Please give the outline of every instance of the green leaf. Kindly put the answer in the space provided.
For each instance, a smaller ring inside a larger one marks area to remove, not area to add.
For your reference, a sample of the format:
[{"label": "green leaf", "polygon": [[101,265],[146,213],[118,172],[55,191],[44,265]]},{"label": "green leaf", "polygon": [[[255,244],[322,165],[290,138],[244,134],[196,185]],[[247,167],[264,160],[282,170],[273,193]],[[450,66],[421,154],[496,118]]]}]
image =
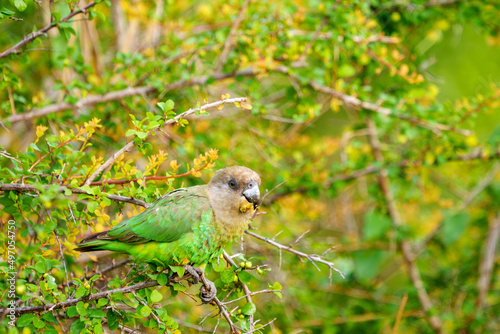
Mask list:
[{"label": "green leaf", "polygon": [[79,320],[74,321],[71,326],[70,329],[70,334],[81,334],[85,328],[85,323],[78,319]]},{"label": "green leaf", "polygon": [[234,271],[230,270],[224,270],[221,275],[221,279],[223,282],[227,284],[233,282],[235,275]]},{"label": "green leaf", "polygon": [[137,313],[145,317],[149,316],[152,310],[151,309],[151,308],[145,305],[140,305],[138,308]]},{"label": "green leaf", "polygon": [[33,324],[36,328],[40,329],[44,327],[45,327],[45,322],[42,320],[36,317],[34,317],[33,320]]},{"label": "green leaf", "polygon": [[17,9],[18,10],[22,12],[27,8],[27,3],[23,0],[14,0],[14,4]]},{"label": "green leaf", "polygon": [[88,211],[92,213],[94,213],[98,206],[99,206],[97,202],[93,201],[89,201],[87,205]]},{"label": "green leaf", "polygon": [[169,266],[172,271],[176,273],[179,277],[183,277],[185,272],[185,268],[182,266]]},{"label": "green leaf", "polygon": [[97,307],[99,308],[108,304],[108,299],[104,298],[100,298],[97,303],[96,306]]},{"label": "green leaf", "polygon": [[83,301],[79,301],[76,306],[76,309],[79,315],[86,315],[87,313],[87,309],[86,311],[85,305]]},{"label": "green leaf", "polygon": [[18,327],[23,327],[31,323],[32,323],[33,319],[36,317],[35,314],[29,313],[27,314],[25,314],[18,318],[17,323],[16,323]]},{"label": "green leaf", "polygon": [[69,318],[74,317],[78,315],[78,312],[76,306],[71,306],[67,309],[66,313]]},{"label": "green leaf", "polygon": [[52,323],[57,324],[58,324],[57,320],[52,313],[46,313],[41,317],[45,320]]},{"label": "green leaf", "polygon": [[110,308],[107,313],[106,318],[108,322],[108,326],[110,330],[116,330],[119,326],[118,318],[116,314]]},{"label": "green leaf", "polygon": [[74,297],[76,298],[80,298],[84,296],[86,294],[87,290],[83,284],[79,286],[76,292]]},{"label": "green leaf", "polygon": [[169,281],[167,275],[163,273],[160,273],[157,277],[157,282],[161,285],[167,285]]},{"label": "green leaf", "polygon": [[354,275],[359,281],[364,282],[368,282],[372,279],[379,273],[381,265],[384,260],[387,256],[387,251],[381,251],[373,250],[371,251],[360,251],[354,252],[353,257],[355,269],[354,270]]},{"label": "green leaf", "polygon": [[238,277],[241,282],[247,284],[252,280],[253,276],[249,273],[246,271],[242,271],[238,273]]},{"label": "green leaf", "polygon": [[45,263],[42,261],[38,262],[34,265],[35,270],[38,272],[42,274],[46,272],[46,270]]},{"label": "green leaf", "polygon": [[150,299],[152,303],[157,303],[163,299],[163,298],[162,294],[157,291],[158,290],[153,290],[151,294]]},{"label": "green leaf", "polygon": [[390,229],[392,223],[388,216],[376,211],[372,212],[368,212],[364,217],[364,221],[362,234],[363,236],[363,240],[368,241],[378,240],[384,236],[386,232]]},{"label": "green leaf", "polygon": [[355,68],[349,64],[344,64],[339,68],[337,73],[338,77],[348,77],[353,76],[356,72]]},{"label": "green leaf", "polygon": [[250,302],[246,304],[245,304],[243,308],[241,310],[242,313],[246,315],[251,315],[255,313],[256,311],[256,305]]},{"label": "green leaf", "polygon": [[106,315],[102,310],[94,309],[90,309],[88,310],[87,311],[87,316],[93,318],[101,318],[106,316]]},{"label": "green leaf", "polygon": [[469,215],[465,213],[458,213],[460,214],[446,216],[442,224],[442,228],[439,234],[439,238],[445,245],[449,245],[453,243],[459,239],[465,231],[469,221]]},{"label": "green leaf", "polygon": [[139,137],[141,139],[145,139],[147,137],[148,133],[140,131],[141,132],[137,132],[137,137]]},{"label": "green leaf", "polygon": [[136,130],[134,129],[131,129],[127,130],[127,131],[125,135],[126,137],[134,135],[136,132]]},{"label": "green leaf", "polygon": [[225,268],[225,260],[220,258],[219,258],[212,260],[212,268],[213,268],[215,272],[222,272]]}]

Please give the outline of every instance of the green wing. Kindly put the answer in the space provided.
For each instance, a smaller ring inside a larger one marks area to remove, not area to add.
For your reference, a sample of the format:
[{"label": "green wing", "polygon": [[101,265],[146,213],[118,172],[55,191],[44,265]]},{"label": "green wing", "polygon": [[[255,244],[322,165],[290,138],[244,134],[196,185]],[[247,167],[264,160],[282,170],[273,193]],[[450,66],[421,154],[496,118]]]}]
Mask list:
[{"label": "green wing", "polygon": [[178,240],[187,233],[193,232],[193,227],[201,222],[201,214],[210,209],[210,204],[206,195],[205,186],[195,186],[197,187],[183,188],[172,191],[161,198],[149,207],[142,213],[127,220],[114,227],[104,235],[99,236],[98,239],[105,240],[112,240],[124,242],[130,244],[139,244],[154,241],[168,243]]}]

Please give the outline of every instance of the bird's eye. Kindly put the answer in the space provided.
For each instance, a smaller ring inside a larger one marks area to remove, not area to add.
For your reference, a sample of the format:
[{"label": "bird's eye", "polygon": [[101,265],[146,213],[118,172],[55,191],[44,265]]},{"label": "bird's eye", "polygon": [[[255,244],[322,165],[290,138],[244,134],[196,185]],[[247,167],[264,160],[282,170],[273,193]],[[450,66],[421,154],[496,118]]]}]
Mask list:
[{"label": "bird's eye", "polygon": [[228,185],[232,188],[235,188],[236,186],[236,181],[233,179],[231,179],[228,184],[230,184]]}]

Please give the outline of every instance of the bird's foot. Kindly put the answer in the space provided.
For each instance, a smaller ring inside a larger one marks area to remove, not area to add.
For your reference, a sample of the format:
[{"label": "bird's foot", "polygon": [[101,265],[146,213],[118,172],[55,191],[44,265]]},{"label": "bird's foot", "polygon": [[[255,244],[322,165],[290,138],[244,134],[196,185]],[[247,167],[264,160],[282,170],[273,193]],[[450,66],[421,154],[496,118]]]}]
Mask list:
[{"label": "bird's foot", "polygon": [[202,269],[188,265],[184,265],[183,268],[184,266],[185,271],[191,275],[191,279],[193,284],[197,284],[202,281],[202,278],[204,274],[204,272]]},{"label": "bird's foot", "polygon": [[191,276],[192,283],[195,284],[202,283],[200,290],[200,298],[203,304],[209,304],[216,298],[217,290],[214,283],[209,280],[205,278],[203,270],[199,268],[187,265],[184,266],[186,272],[188,272]]},{"label": "bird's foot", "polygon": [[214,283],[212,281],[208,280],[205,278],[204,284],[201,286],[200,291],[200,298],[203,304],[208,304],[212,303],[214,299],[215,299],[217,294],[217,290]]}]

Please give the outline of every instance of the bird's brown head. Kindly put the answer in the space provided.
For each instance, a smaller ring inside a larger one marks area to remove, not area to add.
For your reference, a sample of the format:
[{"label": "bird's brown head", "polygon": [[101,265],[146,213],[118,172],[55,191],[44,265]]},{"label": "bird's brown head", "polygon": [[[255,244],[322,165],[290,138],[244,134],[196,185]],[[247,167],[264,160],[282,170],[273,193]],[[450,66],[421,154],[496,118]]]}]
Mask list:
[{"label": "bird's brown head", "polygon": [[261,183],[259,175],[249,168],[241,166],[232,166],[217,171],[208,184],[208,193],[211,204],[219,215],[221,214],[234,216],[244,214],[242,215],[247,216],[253,212],[260,200],[260,192],[259,187]]}]

